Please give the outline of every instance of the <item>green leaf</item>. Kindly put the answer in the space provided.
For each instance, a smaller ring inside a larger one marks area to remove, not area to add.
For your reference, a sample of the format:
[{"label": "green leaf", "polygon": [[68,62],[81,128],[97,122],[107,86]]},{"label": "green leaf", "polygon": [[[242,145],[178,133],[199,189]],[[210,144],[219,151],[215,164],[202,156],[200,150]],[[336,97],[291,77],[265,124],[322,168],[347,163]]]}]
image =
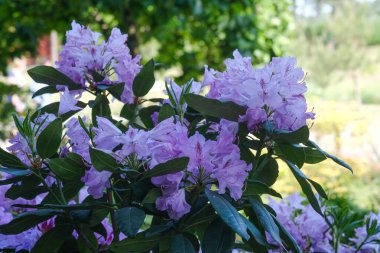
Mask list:
[{"label": "green leaf", "polygon": [[86,242],[81,238],[83,237],[79,237],[77,241],[78,243],[79,252],[82,253],[92,253],[92,252],[87,245],[90,244],[95,248],[97,249],[99,247],[98,245],[98,241],[94,234],[94,233],[89,227],[83,226],[81,228],[82,235],[83,233],[87,239],[87,242]]},{"label": "green leaf", "polygon": [[267,194],[280,198],[282,198],[281,194],[269,187],[264,183],[261,182],[257,180],[248,180],[247,182],[247,186],[243,194],[243,196],[247,197],[256,195]]},{"label": "green leaf", "polygon": [[214,117],[227,119],[228,120],[237,122],[240,116],[246,114],[246,108],[242,106],[236,104],[232,102],[220,102],[219,100],[206,98],[200,95],[190,94],[186,94],[185,99],[188,105],[202,114]]},{"label": "green leaf", "polygon": [[295,164],[301,169],[305,161],[305,152],[303,148],[301,147],[298,148],[292,145],[279,143],[278,146],[280,148],[282,155],[285,155],[285,160],[288,160]]},{"label": "green leaf", "polygon": [[178,234],[174,236],[171,241],[171,253],[195,253],[195,250],[192,244],[186,237],[181,234]]},{"label": "green leaf", "polygon": [[104,171],[104,170],[108,171],[113,172],[118,168],[118,164],[116,160],[113,156],[102,151],[97,149],[90,147],[90,155],[91,161],[96,170],[100,171]]},{"label": "green leaf", "polygon": [[200,252],[200,246],[199,244],[200,242],[197,237],[194,233],[186,232],[184,233],[183,234],[183,235],[192,245],[195,251],[196,252]]},{"label": "green leaf", "polygon": [[29,170],[23,170],[15,169],[0,167],[0,171],[2,172],[16,176],[23,176],[31,174],[31,171]]},{"label": "green leaf", "polygon": [[307,180],[312,184],[314,188],[318,193],[320,196],[326,199],[328,199],[328,197],[326,193],[322,187],[321,185],[314,181],[310,179]]},{"label": "green leaf", "polygon": [[353,169],[346,163],[342,160],[338,158],[337,157],[330,154],[323,150],[315,143],[311,141],[309,141],[308,140],[307,145],[315,148],[322,152],[326,157],[331,159],[336,163],[343,167],[347,168],[349,170],[353,173]]},{"label": "green leaf", "polygon": [[93,81],[97,83],[102,82],[105,78],[105,76],[100,73],[96,71],[93,71],[91,75],[92,75]]},{"label": "green leaf", "polygon": [[181,158],[176,158],[163,163],[157,165],[153,168],[144,173],[144,174],[143,178],[147,178],[159,176],[174,173],[185,170],[189,162],[189,158],[187,157],[179,157]]},{"label": "green leaf", "polygon": [[2,225],[0,225],[0,234],[10,235],[11,234],[18,234],[33,227],[57,214],[60,213],[55,210],[45,209],[41,209],[43,210],[38,210],[26,212],[18,215],[10,222],[6,224]]},{"label": "green leaf", "polygon": [[206,195],[209,200],[211,204],[222,220],[245,240],[249,240],[250,236],[247,231],[248,229],[252,233],[255,239],[261,244],[266,245],[266,241],[265,238],[252,223],[240,214],[227,200],[217,193],[206,188],[205,191]]},{"label": "green leaf", "polygon": [[[77,196],[79,192],[82,188],[84,184],[83,182],[79,181],[63,181],[63,193],[65,197],[66,200],[68,201],[72,200],[75,196]],[[58,203],[54,196],[50,193],[43,199],[43,200],[41,204],[58,204]],[[55,185],[53,185],[52,190],[57,197],[60,193],[58,187]]]},{"label": "green leaf", "polygon": [[148,194],[147,194],[142,202],[142,204],[153,204],[157,201],[155,200],[162,195],[161,189],[159,188],[154,188],[150,190]]},{"label": "green leaf", "polygon": [[269,186],[273,185],[276,181],[278,177],[279,173],[279,167],[277,161],[269,155],[268,154],[264,154],[259,158],[257,169],[254,171],[252,171],[252,179],[260,181],[264,183],[268,186]]},{"label": "green leaf", "polygon": [[[39,115],[46,113],[54,114],[54,115],[58,116],[59,104],[61,103],[57,102],[56,102],[49,104],[37,110],[31,117],[32,121],[33,120]],[[66,113],[59,116],[63,120],[61,121],[65,121],[78,112],[80,111],[70,111]],[[83,109],[84,108],[88,105],[80,101],[77,101],[79,102],[75,105]]]},{"label": "green leaf", "polygon": [[74,221],[84,223],[89,225],[93,214],[93,210],[91,209],[87,209],[89,210],[72,210],[71,209],[70,214]]},{"label": "green leaf", "polygon": [[99,223],[95,225],[90,228],[93,232],[95,232],[100,235],[104,237],[103,238],[107,239],[107,231],[103,225],[102,223]]},{"label": "green leaf", "polygon": [[67,180],[78,180],[83,177],[86,167],[84,163],[83,162],[82,157],[77,154],[73,153],[68,153],[65,158],[54,158],[49,161],[49,165],[51,170],[58,176],[62,179]]},{"label": "green leaf", "polygon": [[126,207],[116,211],[115,216],[117,224],[121,232],[123,232],[126,236],[130,237],[134,237],[144,222],[145,218],[145,214],[144,211],[138,208],[134,207]]},{"label": "green leaf", "polygon": [[151,129],[154,127],[154,123],[151,116],[155,112],[160,112],[158,111],[162,108],[160,106],[154,105],[155,106],[151,106],[143,108],[139,111],[139,116],[141,120],[146,127],[146,128]]},{"label": "green leaf", "polygon": [[349,170],[353,173],[353,169],[345,162],[337,157],[330,154],[326,152],[324,152],[324,155],[329,158],[333,160],[336,163],[343,167],[347,168]]},{"label": "green leaf", "polygon": [[130,122],[134,122],[137,116],[137,105],[135,104],[125,104],[122,108],[121,113],[120,111],[120,116],[126,119]]},{"label": "green leaf", "polygon": [[279,245],[282,245],[279,229],[273,220],[270,213],[268,212],[261,202],[260,202],[254,198],[250,198],[249,201],[251,205],[252,209],[255,214],[257,218],[257,219],[262,226],[271,236]]},{"label": "green leaf", "polygon": [[221,219],[217,219],[211,223],[207,228],[204,235],[202,242],[202,253],[227,253],[231,252],[233,245],[235,241],[235,234]]},{"label": "green leaf", "polygon": [[132,88],[133,92],[136,97],[142,97],[146,95],[150,90],[153,86],[155,82],[154,71],[154,61],[152,58],[151,60],[147,62],[136,76],[134,79]]},{"label": "green leaf", "polygon": [[97,96],[92,107],[92,120],[94,125],[97,126],[97,121],[96,117],[98,116],[103,117],[110,117],[111,115],[111,108],[110,110],[109,102],[107,96],[103,95],[97,95]]},{"label": "green leaf", "polygon": [[159,241],[160,241],[160,237],[159,236],[151,237],[144,237],[140,236],[137,238],[127,238],[119,242],[115,242],[110,245],[110,250],[116,253],[135,252],[143,252],[148,251],[153,248],[157,246]]},{"label": "green leaf", "polygon": [[58,252],[58,251],[68,237],[72,234],[73,228],[70,226],[65,225],[67,226],[57,226],[51,229],[42,235],[40,239],[37,241],[32,250],[31,253],[43,253],[47,252],[52,253]]},{"label": "green leaf", "polygon": [[0,180],[0,185],[6,185],[15,183],[19,182],[25,178],[24,176],[16,176],[8,179],[2,180]]},{"label": "green leaf", "polygon": [[292,162],[286,161],[286,162],[288,166],[291,170],[296,179],[300,185],[308,200],[315,211],[321,215],[323,215],[318,201],[310,185],[307,180],[308,180],[307,176],[302,173],[300,169],[296,167]]},{"label": "green leaf", "polygon": [[73,81],[67,76],[61,72],[54,68],[50,66],[37,66],[27,71],[30,76],[35,82],[54,86],[57,85],[63,85],[72,87],[76,87],[81,90],[81,85],[76,83]]},{"label": "green leaf", "polygon": [[305,159],[305,163],[310,164],[314,164],[319,163],[327,159],[327,158],[324,153],[317,149],[315,149],[308,147],[304,147]]},{"label": "green leaf", "polygon": [[189,231],[199,226],[203,226],[208,224],[216,218],[217,216],[212,206],[208,204],[207,204],[202,207],[202,208],[198,210],[194,213],[187,219],[186,218],[185,227],[185,231]]},{"label": "green leaf", "polygon": [[58,118],[53,121],[43,130],[39,136],[38,136],[36,145],[37,151],[37,152],[41,158],[49,158],[55,154],[59,148],[61,143],[62,133],[62,119]]},{"label": "green leaf", "polygon": [[115,84],[110,86],[106,89],[104,90],[106,90],[116,98],[116,99],[121,100],[121,96],[124,90],[124,88],[125,84],[123,83],[117,83],[119,84]]},{"label": "green leaf", "polygon": [[309,140],[309,129],[306,125],[294,131],[278,130],[279,129],[269,130],[267,129],[269,137],[276,141],[278,143],[288,143],[292,144],[305,143]]},{"label": "green leaf", "polygon": [[148,237],[155,236],[167,231],[173,227],[174,225],[173,221],[169,221],[169,222],[163,225],[156,226],[152,225],[149,229],[145,230],[145,236]]},{"label": "green leaf", "polygon": [[175,115],[173,108],[168,104],[166,103],[164,104],[163,104],[159,112],[158,121],[160,122],[171,117]]},{"label": "green leaf", "polygon": [[45,94],[52,94],[57,93],[59,92],[56,87],[57,86],[46,86],[38,90],[34,93],[33,94],[32,98]]},{"label": "green leaf", "polygon": [[296,241],[293,237],[283,226],[277,219],[276,217],[272,216],[280,231],[280,235],[283,240],[287,246],[288,247],[292,250],[292,252],[298,253],[302,253],[302,251],[298,245]]},{"label": "green leaf", "polygon": [[28,166],[21,162],[19,158],[12,154],[7,152],[0,148],[0,164],[4,166],[5,167],[16,169],[27,169],[28,167]]},{"label": "green leaf", "polygon": [[34,175],[24,176],[23,178],[19,183],[15,184],[12,185],[7,191],[5,195],[7,198],[12,199],[22,198],[30,200],[35,198],[38,195],[47,191],[46,187],[40,185],[40,180]]}]

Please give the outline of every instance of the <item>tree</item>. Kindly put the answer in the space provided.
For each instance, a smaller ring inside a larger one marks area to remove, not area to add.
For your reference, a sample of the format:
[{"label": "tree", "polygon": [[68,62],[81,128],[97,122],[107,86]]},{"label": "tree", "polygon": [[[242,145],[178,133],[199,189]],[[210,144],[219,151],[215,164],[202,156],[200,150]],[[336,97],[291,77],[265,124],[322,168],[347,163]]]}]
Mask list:
[{"label": "tree", "polygon": [[202,71],[198,66],[206,64],[216,68],[222,66],[222,59],[231,56],[233,50],[237,48],[244,54],[253,56],[254,62],[258,64],[268,60],[272,56],[282,54],[284,46],[288,40],[288,27],[292,21],[291,8],[291,1],[287,0],[278,1],[256,0],[232,1],[212,0],[208,1],[196,0],[144,1],[133,0],[125,1],[117,0],[51,1],[47,0],[35,1],[30,0],[16,1],[0,0],[0,21],[3,25],[0,29],[0,49],[3,53],[0,62],[1,70],[5,69],[7,60],[27,54],[34,56],[39,36],[49,33],[53,29],[61,33],[69,28],[70,21],[75,19],[82,24],[88,24],[92,27],[97,29],[101,28],[106,34],[111,26],[118,26],[124,32],[129,34],[128,45],[135,54],[141,51],[142,47],[151,47],[151,43],[157,43],[156,59],[167,67],[171,67],[169,63],[178,62],[184,74],[182,80],[201,75]]}]

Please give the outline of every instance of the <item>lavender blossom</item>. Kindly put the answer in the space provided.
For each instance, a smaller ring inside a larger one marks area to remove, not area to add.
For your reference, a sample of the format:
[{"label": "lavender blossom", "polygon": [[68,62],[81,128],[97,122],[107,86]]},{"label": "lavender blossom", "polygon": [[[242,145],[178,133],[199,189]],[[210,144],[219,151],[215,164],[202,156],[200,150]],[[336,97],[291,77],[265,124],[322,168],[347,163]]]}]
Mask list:
[{"label": "lavender blossom", "polygon": [[[277,219],[294,238],[303,252],[333,252],[333,248],[330,244],[331,236],[329,227],[324,218],[313,210],[310,204],[304,205],[303,203],[306,199],[297,194],[293,194],[287,198],[277,202],[272,199],[269,200],[269,204],[275,211],[277,215]],[[276,245],[278,244],[268,235],[268,241]],[[282,252],[282,248],[270,250],[270,252]]]},{"label": "lavender blossom", "polygon": [[250,58],[242,57],[237,50],[233,52],[234,58],[225,60],[226,68],[225,72],[219,72],[206,67],[205,72],[205,77],[202,85],[211,87],[207,96],[211,98],[218,99],[222,101],[232,101],[240,105],[248,107],[247,113],[239,119],[244,122],[247,121],[250,130],[256,130],[264,121],[272,121],[278,129],[289,130],[293,131],[307,124],[306,120],[314,118],[314,113],[307,111],[306,101],[304,95],[307,89],[303,80],[304,74],[301,68],[296,67],[296,59],[291,57],[276,57],[267,65],[262,68],[253,69]]},{"label": "lavender blossom", "polygon": [[[112,85],[124,82],[124,90],[121,96],[122,103],[133,103],[134,97],[132,90],[133,80],[141,68],[140,61],[140,56],[132,57],[129,49],[125,44],[128,36],[121,33],[119,29],[115,28],[112,31],[108,41],[100,41],[100,34],[92,31],[91,29],[80,25],[73,21],[71,30],[66,33],[66,42],[60,54],[60,59],[56,63],[58,70],[69,76],[72,80],[80,85],[83,90],[87,87],[88,82],[91,82],[90,89],[96,88],[97,84],[103,84]],[[94,72],[103,75],[105,79],[98,83],[92,75]]]},{"label": "lavender blossom", "polygon": [[87,192],[91,195],[96,199],[103,197],[103,194],[105,189],[110,187],[110,184],[109,179],[112,174],[111,172],[107,171],[98,171],[93,167],[90,168],[90,169],[86,171],[84,177],[81,178],[82,182],[84,182],[87,187]]},{"label": "lavender blossom", "polygon": [[158,209],[162,211],[168,211],[169,217],[176,220],[180,218],[185,214],[189,212],[191,207],[186,201],[185,197],[185,193],[184,189],[181,189],[168,196],[159,197],[156,202],[157,208]]},{"label": "lavender blossom", "polygon": [[80,110],[83,109],[77,106],[76,105],[78,101],[75,98],[75,97],[70,94],[70,92],[66,86],[63,94],[60,95],[60,102],[59,106],[58,115],[61,115],[68,112]]},{"label": "lavender blossom", "polygon": [[[71,118],[65,125],[67,129],[66,135],[69,137],[69,143],[71,146],[71,151],[80,155],[84,158],[87,163],[90,163],[91,161],[89,153],[90,138],[86,132],[82,127],[80,124],[79,120],[76,118]],[[86,118],[82,116],[82,121],[86,123]]]}]

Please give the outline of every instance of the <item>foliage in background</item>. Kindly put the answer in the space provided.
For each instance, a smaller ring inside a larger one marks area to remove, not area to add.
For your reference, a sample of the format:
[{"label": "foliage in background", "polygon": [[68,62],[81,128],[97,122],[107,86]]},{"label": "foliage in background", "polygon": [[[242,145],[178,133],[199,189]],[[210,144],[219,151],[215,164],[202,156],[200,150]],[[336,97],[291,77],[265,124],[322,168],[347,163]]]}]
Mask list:
[{"label": "foliage in background", "polygon": [[289,28],[292,23],[291,0],[276,1],[258,0],[230,1],[214,0],[210,1],[194,0],[146,1],[131,0],[99,1],[86,0],[82,1],[51,1],[47,0],[35,1],[30,0],[16,1],[0,0],[0,49],[2,53],[0,59],[0,69],[5,70],[7,63],[10,59],[24,55],[35,55],[38,41],[41,36],[48,34],[53,29],[62,34],[68,29],[67,20],[76,20],[102,31],[104,35],[108,35],[111,26],[118,26],[122,31],[129,33],[128,45],[134,54],[140,52],[142,47],[149,48],[156,47],[151,56],[155,56],[157,61],[162,63],[167,67],[172,67],[173,62],[179,65],[184,74],[181,78],[187,81],[191,77],[198,76],[205,63],[220,68],[223,61],[235,48],[239,48],[242,53],[252,55],[255,63],[261,63],[269,61],[272,55],[282,55],[284,47],[288,41]]},{"label": "foliage in background", "polygon": [[12,105],[11,96],[14,94],[20,94],[22,91],[18,86],[14,85],[7,84],[0,81],[0,140],[3,140],[9,137],[10,130],[9,124],[12,120],[11,114],[15,112],[15,108],[13,104]]},{"label": "foliage in background", "polygon": [[[306,67],[310,72],[312,83],[322,88],[317,95],[324,96],[324,92],[328,86],[335,85],[338,80],[345,76],[349,76],[353,86],[352,92],[349,96],[351,100],[353,99],[360,103],[362,101],[361,94],[361,86],[362,80],[359,80],[358,71],[368,68],[372,64],[380,58],[369,51],[370,46],[375,46],[376,44],[374,37],[378,32],[379,26],[379,16],[378,1],[371,2],[350,0],[339,1],[320,0],[311,2],[317,2],[322,7],[318,8],[316,6],[314,15],[305,15],[305,13],[298,13],[296,18],[298,27],[295,41],[291,45],[291,52],[298,57],[305,63]],[[346,95],[348,91],[346,88]]]}]

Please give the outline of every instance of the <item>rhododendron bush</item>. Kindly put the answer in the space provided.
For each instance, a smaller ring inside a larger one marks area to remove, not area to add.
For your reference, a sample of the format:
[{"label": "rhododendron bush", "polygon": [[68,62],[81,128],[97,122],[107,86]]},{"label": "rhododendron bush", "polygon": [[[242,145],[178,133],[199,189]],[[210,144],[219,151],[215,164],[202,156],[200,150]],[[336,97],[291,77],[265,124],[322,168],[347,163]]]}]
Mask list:
[{"label": "rhododendron bush", "polygon": [[[0,248],[38,252],[226,252],[239,249],[256,252],[329,252],[333,246],[331,218],[326,218],[326,209],[315,194],[327,199],[324,189],[300,170],[304,164],[316,164],[329,158],[350,170],[347,164],[322,150],[318,145],[309,140],[309,120],[314,119],[314,112],[308,111],[304,94],[307,90],[302,69],[296,66],[296,59],[289,57],[273,58],[270,63],[261,68],[253,68],[250,58],[244,57],[236,50],[232,59],[225,60],[226,70],[218,71],[206,66],[203,81],[192,80],[182,85],[166,79],[166,99],[144,99],[155,82],[153,59],[142,65],[139,56],[132,57],[126,44],[127,36],[115,28],[108,39],[103,40],[98,33],[73,22],[72,29],[66,33],[66,43],[63,47],[56,67],[38,66],[27,71],[33,80],[47,85],[32,96],[37,96],[47,93],[60,93],[60,101],[46,106],[22,118],[14,116],[18,133],[11,139],[7,151],[0,149],[0,160],[2,176],[0,183],[1,206]],[[267,203],[265,195],[281,198],[281,194],[270,188],[277,180],[280,160],[286,164],[301,187],[308,205],[302,205],[298,199],[288,201],[298,210],[296,219],[291,210],[272,200]],[[110,104],[111,100],[120,100],[124,105],[120,112],[111,111]],[[309,230],[297,229],[295,223],[302,225],[303,219]],[[92,114],[86,117],[80,112],[87,106]],[[91,94],[91,99],[87,101],[81,96],[85,92]],[[346,247],[355,245],[351,240]],[[369,233],[368,229],[357,233]]]}]

